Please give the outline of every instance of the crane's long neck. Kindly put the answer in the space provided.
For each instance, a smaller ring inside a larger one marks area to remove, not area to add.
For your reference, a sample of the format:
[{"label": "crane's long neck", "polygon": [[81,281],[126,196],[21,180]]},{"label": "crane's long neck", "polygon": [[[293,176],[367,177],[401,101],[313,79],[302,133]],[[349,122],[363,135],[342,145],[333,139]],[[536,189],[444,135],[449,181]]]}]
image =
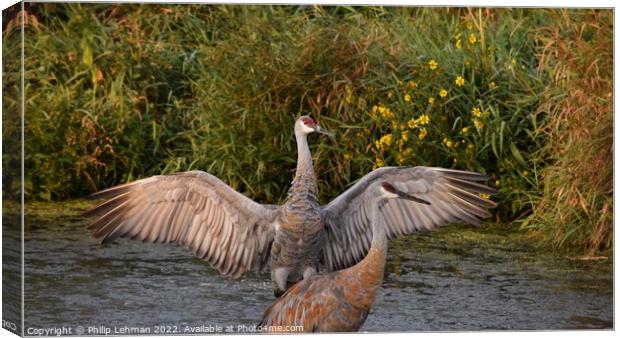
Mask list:
[{"label": "crane's long neck", "polygon": [[371,222],[372,234],[371,249],[373,248],[384,253],[384,255],[387,250],[387,237],[384,217],[382,213],[382,208],[387,204],[387,200],[383,199],[384,200],[379,200],[372,210]]},{"label": "crane's long neck", "polygon": [[345,292],[345,296],[351,303],[361,307],[369,309],[373,302],[377,292],[383,281],[387,250],[387,239],[384,221],[380,208],[385,204],[385,200],[380,200],[373,205],[371,219],[372,235],[371,246],[365,258],[357,264],[346,270],[345,274],[349,275],[353,284]]},{"label": "crane's long neck", "polygon": [[308,144],[307,139],[307,135],[301,133],[297,133],[296,135],[298,155],[296,174],[296,178],[303,176],[309,176],[314,177],[313,165],[311,153]]},{"label": "crane's long neck", "polygon": [[381,210],[387,202],[386,200],[379,200],[372,207],[371,223],[372,235],[371,245],[368,254],[360,263],[366,270],[367,274],[380,284],[383,279],[383,275],[387,250],[387,239],[384,221],[384,217]]},{"label": "crane's long neck", "polygon": [[[290,232],[309,234],[313,234],[323,229],[323,224],[321,221],[321,216],[318,210],[319,206],[317,195],[318,191],[317,183],[314,174],[311,154],[308,146],[306,134],[301,133],[296,133],[298,152],[298,158],[296,174],[288,193],[287,200],[282,215],[282,226]],[[321,250],[318,247],[317,252]]]}]

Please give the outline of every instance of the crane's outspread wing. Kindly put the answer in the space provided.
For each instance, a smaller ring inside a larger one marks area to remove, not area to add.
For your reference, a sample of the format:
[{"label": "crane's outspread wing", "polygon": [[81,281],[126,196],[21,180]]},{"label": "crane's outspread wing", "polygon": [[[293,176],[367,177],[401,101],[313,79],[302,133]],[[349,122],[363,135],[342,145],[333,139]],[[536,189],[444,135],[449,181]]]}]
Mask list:
[{"label": "crane's outspread wing", "polygon": [[85,213],[86,216],[99,216],[89,227],[94,237],[104,242],[123,237],[150,242],[166,243],[175,242],[188,248],[201,258],[207,261],[222,274],[236,278],[245,272],[254,268],[263,269],[269,261],[270,247],[274,237],[276,219],[280,209],[276,206],[258,204],[230,187],[214,176],[201,171],[191,171],[176,174],[155,176],[104,190],[89,196],[93,198],[104,198],[109,199]]},{"label": "crane's outspread wing", "polygon": [[382,209],[387,229],[387,234],[390,239],[422,230],[433,230],[443,225],[459,221],[477,225],[484,219],[491,216],[487,209],[497,206],[494,202],[479,196],[483,194],[494,195],[496,190],[480,183],[489,180],[488,176],[477,173],[457,170],[418,166],[420,167],[388,167],[380,168],[364,176],[354,185],[323,208],[327,242],[323,250],[323,262],[329,271],[338,270],[351,266],[363,259],[370,247],[372,233],[370,220],[372,208],[368,188],[376,180],[386,180],[402,191],[429,202],[429,205],[403,199],[390,199]]}]

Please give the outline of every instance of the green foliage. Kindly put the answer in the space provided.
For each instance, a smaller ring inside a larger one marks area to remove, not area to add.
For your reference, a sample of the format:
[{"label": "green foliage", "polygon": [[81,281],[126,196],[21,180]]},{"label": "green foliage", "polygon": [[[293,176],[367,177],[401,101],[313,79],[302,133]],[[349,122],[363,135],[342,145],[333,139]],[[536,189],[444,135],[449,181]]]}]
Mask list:
[{"label": "green foliage", "polygon": [[[26,8],[33,19],[26,29],[25,57],[26,65],[26,197],[56,199],[83,195],[105,187],[156,174],[195,169],[206,170],[258,201],[274,203],[283,200],[294,173],[296,150],[292,127],[297,116],[311,113],[321,125],[337,134],[336,138],[310,137],[323,203],[328,201],[375,167],[386,165],[428,165],[474,170],[489,174],[498,190],[498,219],[509,221],[530,213],[542,186],[539,169],[553,161],[542,150],[550,135],[537,132],[550,116],[538,106],[548,98],[553,75],[541,70],[539,30],[560,19],[560,10],[288,6],[50,4],[36,3]],[[11,41],[3,46],[5,52],[18,46]]]},{"label": "green foliage", "polygon": [[[21,35],[19,29],[8,29],[12,26],[14,27],[19,24],[15,19],[12,24],[6,22],[7,28],[3,37],[3,50],[2,63],[3,67],[2,78],[3,86],[2,115],[2,149],[3,171],[2,179],[3,191],[3,199],[19,199],[21,188],[21,114],[21,79],[20,75],[21,63],[21,49],[18,47],[21,43]],[[4,11],[8,12],[17,13],[21,5],[15,5]]]},{"label": "green foliage", "polygon": [[375,157],[375,166],[392,165],[426,165],[452,167],[488,173],[493,179],[491,184],[501,189],[499,214],[504,220],[512,218],[530,207],[529,201],[519,198],[536,183],[528,177],[533,170],[533,164],[528,156],[536,152],[543,140],[532,133],[538,124],[537,106],[544,83],[537,75],[536,45],[531,35],[531,29],[548,14],[541,11],[485,11],[478,9],[455,13],[439,11],[420,10],[415,12],[415,20],[405,16],[392,21],[394,33],[392,39],[400,48],[394,48],[393,69],[382,70],[387,76],[376,73],[371,75],[371,81],[380,80],[376,87],[358,89],[353,85],[351,97],[344,97],[354,111],[365,105],[373,123],[371,127],[358,133],[358,138],[373,141],[368,152]]},{"label": "green foliage", "polygon": [[[527,132],[533,125],[539,87],[531,28],[545,12],[533,11],[442,10],[438,9],[262,6],[37,4],[30,11],[42,19],[37,28],[29,29],[26,41],[26,137],[27,195],[57,198],[80,195],[107,186],[150,175],[192,169],[204,169],[260,200],[282,200],[295,166],[295,147],[291,126],[299,114],[315,114],[321,123],[338,134],[337,139],[312,139],[323,200],[335,196],[349,184],[378,165],[416,164],[455,167],[488,172],[500,183],[514,177],[516,187],[528,184],[517,177],[528,165],[521,153],[529,154],[538,146]],[[376,145],[387,134],[393,135],[393,144]],[[376,109],[389,108],[389,114],[378,114]],[[465,84],[457,85],[455,80],[461,76]],[[479,117],[471,114],[474,108],[480,109]],[[525,207],[517,204],[512,211]]]}]

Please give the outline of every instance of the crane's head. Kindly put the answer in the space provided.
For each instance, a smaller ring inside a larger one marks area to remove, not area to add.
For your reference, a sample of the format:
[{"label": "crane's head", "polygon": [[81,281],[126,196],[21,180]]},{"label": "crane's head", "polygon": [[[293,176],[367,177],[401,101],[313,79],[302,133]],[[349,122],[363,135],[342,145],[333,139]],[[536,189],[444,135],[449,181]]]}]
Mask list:
[{"label": "crane's head", "polygon": [[300,133],[303,135],[307,135],[315,132],[326,135],[333,136],[333,134],[322,128],[318,125],[312,117],[305,115],[298,118],[295,125],[295,134]]},{"label": "crane's head", "polygon": [[398,198],[410,200],[420,203],[430,205],[430,203],[423,199],[419,198],[400,190],[390,183],[385,181],[379,183],[376,187],[377,191],[377,199],[396,199]]}]

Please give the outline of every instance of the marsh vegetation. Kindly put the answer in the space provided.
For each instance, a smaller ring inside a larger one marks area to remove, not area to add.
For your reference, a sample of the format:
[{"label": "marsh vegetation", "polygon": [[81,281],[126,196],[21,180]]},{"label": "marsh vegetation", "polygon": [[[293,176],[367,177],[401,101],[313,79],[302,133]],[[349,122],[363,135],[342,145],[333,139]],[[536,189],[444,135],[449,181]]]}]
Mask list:
[{"label": "marsh vegetation", "polygon": [[[322,203],[326,202],[373,168],[388,165],[421,165],[450,167],[487,173],[501,193],[494,198],[500,205],[495,214],[497,226],[512,224],[535,243],[570,249],[578,255],[609,256],[612,242],[612,74],[612,10],[349,7],[309,6],[240,6],[137,4],[58,4],[28,3],[25,7],[25,191],[27,201],[78,198],[102,188],[156,174],[195,169],[208,171],[258,201],[275,203],[284,199],[293,174],[296,154],[292,126],[297,115],[310,114],[339,136],[332,140],[312,141]],[[20,34],[18,17],[13,17],[4,28],[3,117],[3,195],[9,198],[19,193]]]}]

